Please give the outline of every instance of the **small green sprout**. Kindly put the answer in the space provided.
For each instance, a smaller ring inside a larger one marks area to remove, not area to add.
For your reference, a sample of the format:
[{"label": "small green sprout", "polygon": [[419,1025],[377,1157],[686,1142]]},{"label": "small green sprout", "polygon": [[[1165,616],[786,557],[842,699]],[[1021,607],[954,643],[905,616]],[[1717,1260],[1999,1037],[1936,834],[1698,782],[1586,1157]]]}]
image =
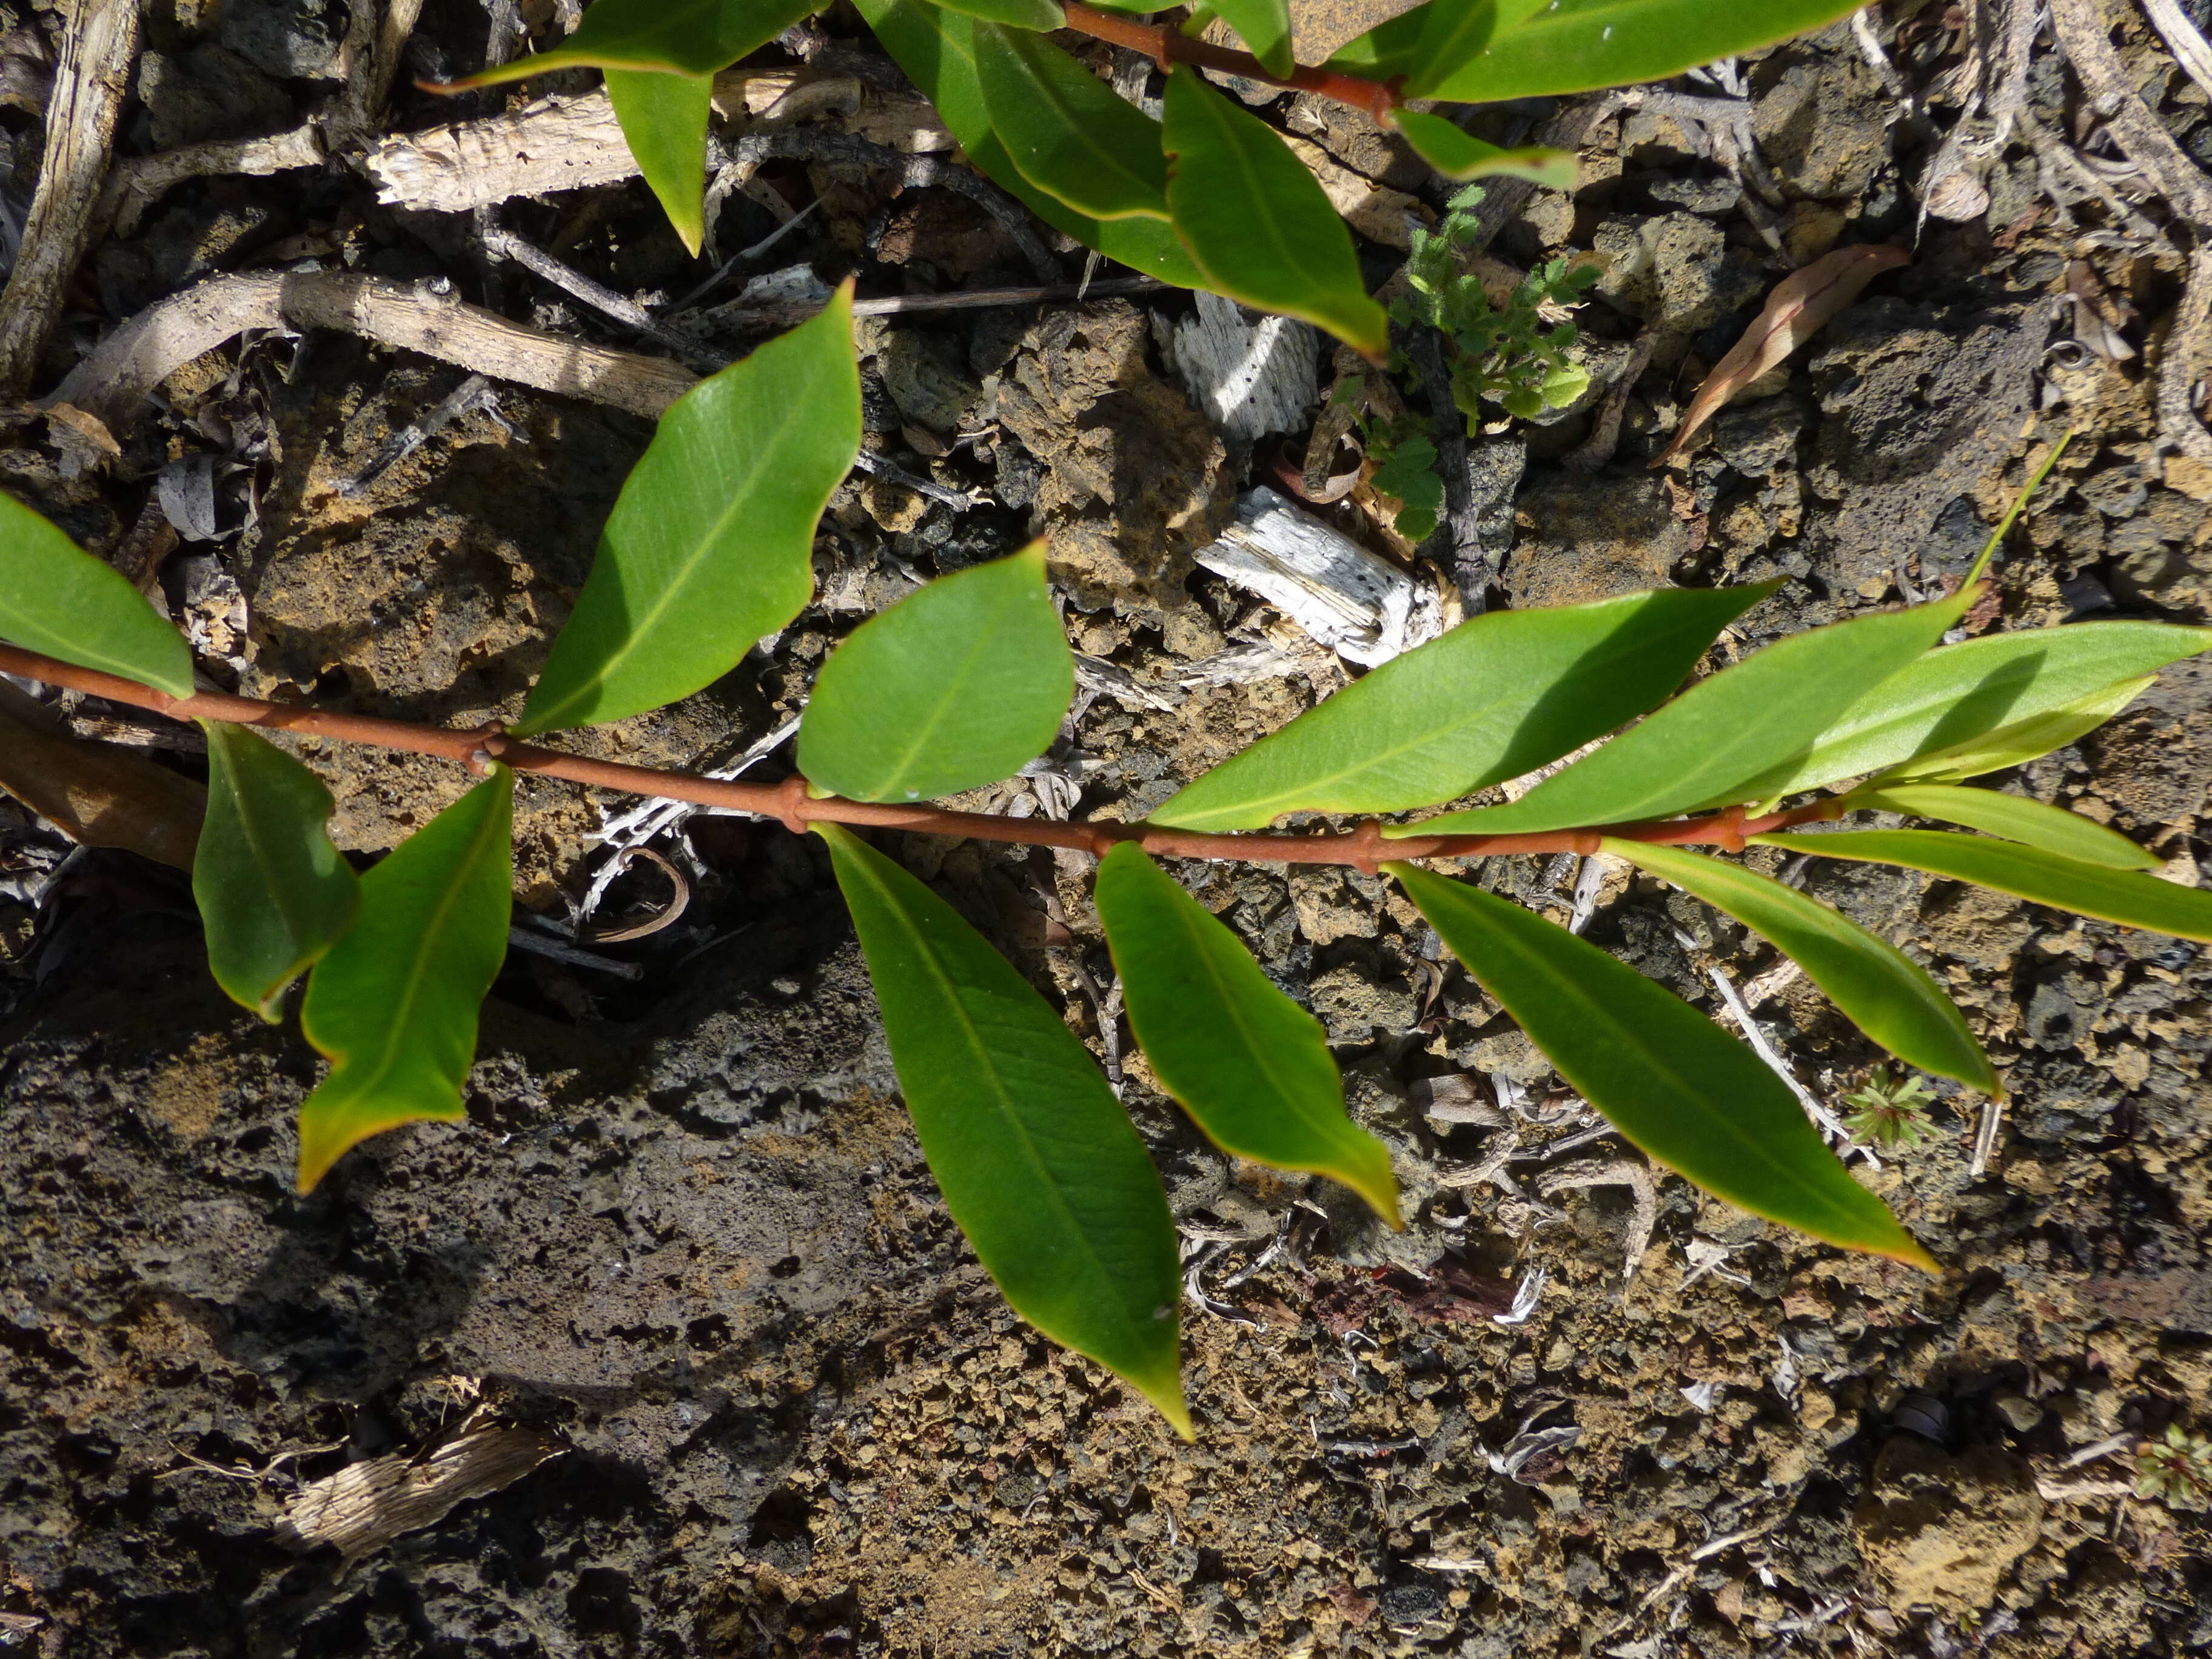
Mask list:
[{"label": "small green sprout", "polygon": [[1919,1077],[1908,1075],[1893,1076],[1887,1066],[1875,1066],[1863,1085],[1846,1097],[1844,1105],[1853,1109],[1843,1120],[1847,1129],[1884,1150],[1916,1146],[1933,1133],[1927,1113],[1935,1098]]},{"label": "small green sprout", "polygon": [[2189,1432],[2177,1423],[2168,1427],[2164,1441],[2150,1440],[2136,1455],[2136,1496],[2160,1501],[2174,1509],[2192,1510],[2205,1508],[2208,1497],[2212,1497],[2212,1439]]}]

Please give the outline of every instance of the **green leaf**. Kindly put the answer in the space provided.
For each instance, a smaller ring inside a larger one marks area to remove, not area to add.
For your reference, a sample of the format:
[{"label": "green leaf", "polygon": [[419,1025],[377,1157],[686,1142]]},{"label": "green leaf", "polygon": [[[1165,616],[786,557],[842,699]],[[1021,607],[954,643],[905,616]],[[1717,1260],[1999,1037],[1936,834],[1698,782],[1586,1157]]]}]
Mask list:
[{"label": "green leaf", "polygon": [[1578,177],[1577,159],[1571,152],[1538,147],[1506,149],[1474,137],[1442,117],[1403,108],[1395,111],[1392,118],[1417,154],[1444,177],[1461,181],[1499,175],[1522,179],[1552,190],[1575,190]]},{"label": "green leaf", "polygon": [[1166,162],[1161,150],[1161,125],[1123,99],[1061,48],[1032,33],[981,21],[971,26],[975,67],[988,120],[1018,169],[1030,183],[1080,213],[1101,220],[1168,216]]},{"label": "green leaf", "polygon": [[2057,806],[1996,791],[1930,784],[1887,784],[1854,793],[1845,803],[1850,809],[1887,811],[1959,824],[2086,862],[2121,869],[2146,870],[2156,867],[2160,860],[2132,842],[2087,817]]},{"label": "green leaf", "polygon": [[1285,812],[1384,813],[1435,805],[1533,769],[1620,726],[1670,695],[1728,623],[1775,589],[1773,584],[1716,590],[1667,589],[1570,607],[1490,612],[1383,665],[1181,790],[1150,816],[1153,823],[1210,832],[1259,828]]},{"label": "green leaf", "polygon": [[191,653],[182,637],[116,569],[79,548],[58,526],[0,493],[0,636],[22,647],[72,664],[119,676],[183,699],[193,694]]},{"label": "green leaf", "polygon": [[1582,1096],[1645,1153],[1732,1205],[1846,1248],[1869,1251],[1936,1272],[1935,1263],[1875,1196],[1859,1185],[1827,1148],[1789,1091],[1753,1054],[1686,1004],[1606,952],[1510,902],[1401,863],[1388,865],[1448,946]]},{"label": "green leaf", "polygon": [[924,1152],[951,1214],[1013,1309],[1051,1340],[1096,1360],[1131,1382],[1188,1438],[1191,1431],[1178,1374],[1179,1268],[1175,1230],[1161,1186],[1143,1145],[1085,1048],[1025,980],[924,884],[837,825],[818,823],[854,922],[880,1007],[896,1073]]},{"label": "green leaf", "polygon": [[473,1059],[481,1003],[504,960],[511,913],[513,778],[505,768],[494,767],[491,775],[395,849],[362,878],[359,920],[313,969],[302,1010],[302,1032],[333,1067],[301,1108],[298,1189],[307,1193],[344,1152],[373,1135],[413,1121],[463,1119],[460,1088]]},{"label": "green leaf", "polygon": [[203,719],[210,766],[208,800],[191,873],[194,893],[205,927],[210,970],[228,995],[275,1024],[283,992],[298,975],[323,957],[353,925],[359,908],[359,884],[354,872],[331,842],[325,827],[335,805],[324,784],[305,766],[242,726]]},{"label": "green leaf", "polygon": [[1950,1077],[1990,1095],[2002,1095],[2001,1084],[1958,1008],[1929,974],[1893,946],[1834,911],[1779,882],[1735,864],[1668,847],[1607,837],[1601,847],[1718,908],[1767,939],[1796,962],[1853,1023],[1891,1053],[1921,1070]]},{"label": "green leaf", "polygon": [[1524,832],[1606,825],[1660,817],[1705,805],[1753,799],[1752,781],[1804,749],[1814,737],[1873,687],[1924,653],[1962,614],[1976,589],[1967,588],[1946,601],[1834,623],[1783,639],[1695,685],[1638,725],[1506,805],[1464,811],[1385,830],[1386,835]]},{"label": "green leaf", "polygon": [[1234,29],[1247,48],[1274,76],[1287,76],[1295,66],[1292,46],[1292,23],[1287,0],[1210,0],[1211,9]]},{"label": "green leaf", "polygon": [[1182,65],[1169,75],[1164,102],[1164,141],[1170,163],[1166,195],[1175,228],[1198,265],[1219,291],[1247,304],[1311,321],[1379,363],[1388,353],[1388,315],[1367,294],[1350,234],[1314,177],[1273,129],[1210,88],[1194,66]]},{"label": "green leaf", "polygon": [[552,70],[583,66],[709,75],[744,58],[817,9],[820,0],[594,0],[580,27],[559,46],[479,71],[437,89],[455,91],[530,78]]},{"label": "green leaf", "polygon": [[1065,23],[1065,13],[1058,0],[931,0],[933,3],[980,21],[1018,28],[1048,32],[1060,28]]},{"label": "green leaf", "polygon": [[812,596],[811,549],[816,520],[858,454],[860,402],[849,278],[820,314],[698,385],[669,409],[647,452],[630,472],[605,526],[588,579],[516,726],[518,734],[614,720],[688,696],[730,670],[759,639],[785,626]]},{"label": "green leaf", "polygon": [[1986,636],[1929,652],[1875,688],[1820,733],[1807,750],[1769,769],[1745,786],[1748,798],[1765,799],[1807,790],[1949,750],[2033,717],[2051,713],[2181,659],[2212,649],[2212,629],[2133,621],[2090,622]]},{"label": "green leaf", "polygon": [[1044,544],[1040,540],[1018,554],[934,580],[858,628],[823,665],[808,703],[798,738],[799,767],[814,786],[850,799],[872,801],[937,799],[1009,777],[1046,750],[1058,732],[1073,693],[1073,659],[1046,580]]},{"label": "green leaf", "polygon": [[1158,1079],[1212,1140],[1226,1152],[1281,1169],[1322,1173],[1353,1188],[1393,1227],[1400,1226],[1397,1186],[1384,1145],[1352,1122],[1344,1108],[1340,1078],[1319,1023],[1274,986],[1234,934],[1131,842],[1114,848],[1098,868],[1095,898],[1121,980],[1132,1025]]},{"label": "green leaf", "polygon": [[975,65],[971,20],[922,0],[854,0],[879,41],[935,106],[941,118],[970,161],[1045,222],[1108,257],[1176,286],[1199,289],[1209,286],[1167,222],[1152,217],[1102,221],[1083,216],[1030,184],[1016,167],[987,116]]},{"label": "green leaf", "polygon": [[1897,830],[1814,834],[1783,833],[1754,836],[1748,839],[1822,857],[1893,864],[1986,887],[2054,908],[2185,939],[2212,941],[2212,893],[2128,871],[2070,859],[2047,851],[1984,836],[1940,831]]},{"label": "green leaf", "polygon": [[2157,683],[2155,674],[2127,679],[2049,711],[2001,726],[1955,744],[1918,755],[1881,774],[1874,783],[1885,787],[1899,783],[1951,783],[2021,764],[2071,744],[2118,714],[2136,697]]},{"label": "green leaf", "polygon": [[707,133],[713,83],[712,74],[684,75],[609,69],[603,78],[629,149],[690,254],[697,257],[702,243]]}]

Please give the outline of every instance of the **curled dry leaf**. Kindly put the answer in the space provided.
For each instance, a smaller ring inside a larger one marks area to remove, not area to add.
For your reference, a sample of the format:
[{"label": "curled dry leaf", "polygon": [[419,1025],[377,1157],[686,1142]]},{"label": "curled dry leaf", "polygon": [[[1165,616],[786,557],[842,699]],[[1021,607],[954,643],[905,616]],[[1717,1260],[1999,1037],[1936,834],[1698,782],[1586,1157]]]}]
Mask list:
[{"label": "curled dry leaf", "polygon": [[1837,313],[1856,299],[1866,285],[1881,272],[1909,262],[1907,251],[1893,246],[1869,244],[1836,250],[1787,277],[1773,289],[1759,316],[1698,388],[1674,437],[1651,465],[1656,467],[1670,464],[1722,407],[1745,388],[1781,362]]},{"label": "curled dry leaf", "polygon": [[118,746],[76,738],[53,728],[39,704],[9,687],[0,687],[0,791],[15,797],[81,844],[123,848],[179,869],[191,869],[206,804],[206,789],[193,781]]}]

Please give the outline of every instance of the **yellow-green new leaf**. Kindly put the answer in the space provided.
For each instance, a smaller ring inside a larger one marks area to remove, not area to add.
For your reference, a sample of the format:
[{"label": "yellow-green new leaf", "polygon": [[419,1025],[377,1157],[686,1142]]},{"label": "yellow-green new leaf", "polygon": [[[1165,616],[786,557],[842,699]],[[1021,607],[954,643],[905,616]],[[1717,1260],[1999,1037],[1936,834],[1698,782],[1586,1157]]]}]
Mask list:
[{"label": "yellow-green new leaf", "polygon": [[1285,76],[1295,68],[1292,39],[1292,23],[1287,0],[1209,0],[1211,9],[1235,30],[1249,51],[1260,60],[1272,76]]},{"label": "yellow-green new leaf", "polygon": [[1884,811],[1952,823],[2085,862],[2121,869],[2146,870],[2156,867],[2160,860],[2141,847],[2087,817],[2048,804],[1987,789],[1972,789],[1943,785],[1887,784],[1856,792],[1847,803],[1852,809]]},{"label": "yellow-green new leaf", "polygon": [[1260,828],[1285,812],[1386,813],[1439,804],[1545,764],[1655,706],[1676,689],[1723,627],[1774,588],[1771,584],[1712,590],[1673,589],[1632,594],[1581,605],[1489,612],[1388,662],[1179,791],[1150,816],[1153,823],[1214,832]]},{"label": "yellow-green new leaf", "polygon": [[609,69],[605,75],[606,88],[629,150],[688,252],[696,257],[702,244],[707,132],[713,82],[712,74],[679,75],[651,71]]},{"label": "yellow-green new leaf", "polygon": [[1935,1271],[1935,1262],[1876,1197],[1856,1182],[1821,1139],[1787,1089],[1751,1050],[1668,992],[1600,949],[1512,902],[1403,864],[1389,865],[1446,945],[1583,1097],[1645,1153],[1729,1203],[1824,1240]]},{"label": "yellow-green new leaf", "polygon": [[1099,867],[1095,898],[1123,987],[1131,1024],[1156,1075],[1204,1132],[1224,1151],[1280,1169],[1324,1174],[1353,1188],[1393,1227],[1399,1227],[1398,1189],[1386,1147],[1347,1117],[1339,1073],[1319,1023],[1273,984],[1235,935],[1132,843],[1113,848]]},{"label": "yellow-green new leaf", "polygon": [[67,534],[38,514],[0,493],[0,639],[58,659],[126,678],[181,698],[193,693],[191,655],[180,634],[114,568],[77,547]]},{"label": "yellow-green new leaf", "polygon": [[1493,175],[1519,178],[1553,190],[1573,191],[1577,182],[1577,161],[1571,152],[1537,147],[1507,149],[1477,138],[1442,117],[1404,108],[1394,112],[1393,119],[1418,155],[1445,177],[1462,182]]},{"label": "yellow-green new leaf", "polygon": [[817,0],[593,0],[580,26],[557,47],[484,70],[440,89],[458,90],[530,78],[552,70],[581,66],[710,75],[756,51],[820,7]]},{"label": "yellow-green new leaf", "polygon": [[325,833],[334,803],[327,788],[307,767],[244,727],[204,719],[209,759],[209,794],[192,869],[193,892],[204,924],[210,970],[227,994],[274,1024],[282,994],[297,975],[323,957],[352,926],[359,908],[359,880]]},{"label": "yellow-green new leaf", "polygon": [[1012,1308],[1051,1340],[1096,1360],[1131,1382],[1187,1437],[1190,1436],[1178,1366],[1179,1268],[1173,1219],[1145,1146],[1085,1048],[1025,980],[943,901],[919,880],[837,825],[815,824],[829,847],[877,994],[893,1060],[922,1149],[951,1215]]},{"label": "yellow-green new leaf", "polygon": [[1042,541],[1018,553],[934,580],[862,625],[842,643],[821,670],[799,732],[799,768],[816,787],[854,799],[907,801],[939,798],[1009,777],[1044,751],[1058,732],[1073,692],[1073,657],[1049,593]]},{"label": "yellow-green new leaf", "polygon": [[1951,783],[2020,765],[2072,744],[2118,714],[2140,695],[2157,683],[2156,674],[2127,679],[2041,714],[2033,714],[1941,749],[1920,754],[1881,775],[1873,783],[1881,788],[1905,783]]},{"label": "yellow-green new leaf", "polygon": [[2001,1093],[2000,1081],[1956,1006],[1929,975],[1893,945],[1803,894],[1744,866],[1674,848],[1606,837],[1602,848],[1718,908],[1767,939],[1800,965],[1812,981],[1869,1037],[1911,1066],[1962,1082],[1990,1095]]},{"label": "yellow-green new leaf", "polygon": [[1162,125],[1126,100],[1062,49],[1030,31],[979,21],[971,25],[975,65],[988,121],[1016,167],[1030,184],[1082,214],[1101,220],[1168,216],[1166,163],[1161,147]]},{"label": "yellow-green new leaf", "polygon": [[684,698],[728,672],[759,639],[787,625],[812,595],[811,545],[817,520],[859,452],[861,408],[849,278],[821,313],[698,385],[668,410],[652,443],[629,476],[605,526],[586,582],[514,729],[520,734],[617,720]]},{"label": "yellow-green new leaf", "polygon": [[360,919],[313,969],[302,1009],[302,1031],[333,1068],[301,1108],[298,1188],[307,1193],[346,1151],[373,1135],[413,1121],[463,1119],[460,1090],[474,1055],[481,1003],[504,960],[511,913],[513,778],[506,769],[495,767],[491,775],[403,843],[362,878]]},{"label": "yellow-green new leaf", "polygon": [[1349,232],[1313,175],[1275,131],[1209,87],[1194,66],[1181,65],[1169,76],[1164,100],[1164,142],[1170,161],[1167,200],[1174,227],[1196,264],[1219,292],[1257,307],[1303,319],[1332,333],[1377,363],[1388,354],[1389,323],[1383,309],[1368,295]]},{"label": "yellow-green new leaf", "polygon": [[2136,872],[2068,858],[2039,848],[1980,836],[1941,831],[1900,830],[1812,834],[1783,833],[1752,837],[1753,841],[1825,857],[1892,864],[1976,884],[2063,910],[2182,938],[2212,941],[2212,893]]}]

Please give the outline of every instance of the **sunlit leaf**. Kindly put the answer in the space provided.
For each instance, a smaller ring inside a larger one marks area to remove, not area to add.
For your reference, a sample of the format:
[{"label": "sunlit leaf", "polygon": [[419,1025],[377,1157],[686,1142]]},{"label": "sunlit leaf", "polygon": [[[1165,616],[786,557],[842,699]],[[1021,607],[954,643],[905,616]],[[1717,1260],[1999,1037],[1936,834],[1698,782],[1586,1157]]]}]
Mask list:
[{"label": "sunlit leaf", "polygon": [[1058,0],[930,0],[933,3],[975,19],[1012,27],[1048,32],[1060,28],[1065,22],[1065,13]]},{"label": "sunlit leaf", "polygon": [[1639,724],[1507,805],[1460,811],[1387,830],[1385,834],[1513,833],[1619,823],[1668,816],[1703,804],[1753,799],[1753,781],[1799,751],[1856,700],[1926,651],[1961,616],[1975,589],[1937,603],[1850,620],[1786,637],[1699,683]]},{"label": "sunlit leaf", "polygon": [[1941,831],[1897,830],[1814,834],[1789,832],[1753,837],[1753,841],[1823,857],[1892,864],[1980,885],[2054,908],[2178,937],[2212,941],[2212,892],[1988,836]]},{"label": "sunlit leaf", "polygon": [[2054,805],[1996,791],[1932,784],[1895,784],[1855,792],[1849,800],[1852,808],[1893,812],[1959,824],[2086,862],[2123,869],[2146,870],[2156,867],[2160,860],[2141,847],[2087,817]]},{"label": "sunlit leaf", "polygon": [[710,75],[751,53],[819,8],[818,0],[594,0],[580,27],[558,46],[461,78],[442,89],[455,90],[531,78],[553,70],[584,66]]},{"label": "sunlit leaf", "polygon": [[1352,1122],[1344,1106],[1341,1081],[1320,1024],[1273,985],[1235,935],[1132,843],[1111,851],[1099,867],[1095,899],[1122,983],[1131,1024],[1156,1075],[1210,1139],[1229,1152],[1279,1168],[1324,1174],[1351,1187],[1393,1226],[1399,1225],[1397,1185],[1384,1145]]},{"label": "sunlit leaf", "polygon": [[1875,1196],[1857,1183],[1824,1143],[1789,1091],[1749,1048],[1636,970],[1550,921],[1499,897],[1401,863],[1389,866],[1446,945],[1583,1097],[1644,1152],[1729,1203],[1846,1248],[1869,1251],[1935,1271],[1935,1263]]},{"label": "sunlit leaf", "polygon": [[1602,848],[1725,912],[1771,942],[1797,963],[1855,1025],[1899,1058],[1922,1070],[1954,1079],[1988,1093],[2000,1093],[2000,1082],[1957,1006],[1928,974],[1896,948],[1843,915],[1778,881],[1738,865],[1677,848],[1607,837]]},{"label": "sunlit leaf", "polygon": [[908,801],[943,797],[1011,776],[1048,747],[1066,714],[1073,690],[1073,659],[1047,584],[1042,541],[1013,556],[933,580],[855,630],[823,665],[798,735],[799,768],[815,786],[853,799]]},{"label": "sunlit leaf", "polygon": [[0,638],[49,657],[126,678],[181,698],[193,692],[191,653],[179,633],[112,567],[82,550],[53,523],[0,493]]},{"label": "sunlit leaf", "polygon": [[359,908],[359,884],[353,870],[335,848],[325,828],[335,805],[327,788],[307,767],[244,727],[209,719],[200,722],[208,742],[209,793],[192,871],[193,890],[204,924],[210,970],[227,994],[273,1023],[279,1018],[278,1000],[292,980],[324,956],[352,926]]},{"label": "sunlit leaf", "polygon": [[1156,1172],[1136,1133],[1086,1050],[1028,982],[945,902],[916,878],[839,826],[820,823],[874,984],[897,1075],[923,1151],[951,1214],[1013,1309],[1050,1339],[1098,1361],[1138,1388],[1187,1438],[1191,1431],[1178,1370],[1179,1269],[1174,1225]]},{"label": "sunlit leaf", "polygon": [[1514,176],[1553,190],[1572,191],[1579,175],[1576,156],[1569,151],[1536,147],[1507,149],[1476,138],[1442,117],[1402,108],[1393,112],[1393,119],[1418,155],[1444,176],[1461,182],[1489,176]]},{"label": "sunlit leaf", "polygon": [[2054,708],[1979,734],[1952,745],[1918,755],[1880,775],[1875,784],[1884,787],[1900,783],[1951,783],[2021,764],[2071,744],[2107,722],[2158,681],[2156,674],[2127,679]]},{"label": "sunlit leaf", "polygon": [[1295,66],[1292,41],[1292,23],[1287,0],[1209,0],[1210,8],[1235,30],[1245,46],[1273,76],[1288,76]]},{"label": "sunlit leaf", "polygon": [[1723,627],[1774,588],[1771,584],[1715,590],[1667,589],[1570,607],[1490,612],[1383,665],[1181,790],[1150,816],[1154,823],[1212,832],[1261,827],[1284,812],[1386,813],[1437,804],[1539,767],[1643,713],[1673,693]]},{"label": "sunlit leaf", "polygon": [[946,127],[971,162],[1046,222],[1108,257],[1176,286],[1203,289],[1208,286],[1170,226],[1159,219],[1141,217],[1103,221],[1081,215],[1030,184],[1021,174],[988,118],[975,67],[971,19],[921,0],[854,0],[857,8],[902,70],[929,98]]},{"label": "sunlit leaf", "polygon": [[1195,68],[1185,64],[1169,75],[1164,102],[1166,148],[1170,163],[1166,197],[1175,228],[1197,264],[1220,292],[1253,306],[1311,321],[1379,362],[1387,352],[1389,327],[1384,310],[1368,295],[1349,232],[1316,179],[1275,131],[1212,88]]},{"label": "sunlit leaf", "polygon": [[473,1059],[481,1003],[504,958],[511,914],[513,779],[505,768],[493,773],[403,843],[361,879],[359,919],[313,969],[301,1012],[302,1031],[333,1068],[301,1108],[298,1188],[308,1192],[344,1152],[371,1136],[412,1121],[463,1119],[460,1088]]},{"label": "sunlit leaf", "polygon": [[628,147],[688,252],[697,256],[702,242],[707,134],[713,82],[712,74],[686,75],[610,69],[605,74],[605,85]]},{"label": "sunlit leaf", "polygon": [[2088,623],[1992,635],[1931,651],[1876,687],[1820,733],[1807,750],[1765,771],[1745,786],[1752,797],[1761,799],[1802,791],[1952,748],[2038,715],[2054,711],[2184,658],[2212,649],[2212,629],[2131,620]]},{"label": "sunlit leaf", "polygon": [[988,119],[1016,167],[1031,185],[1085,215],[1102,220],[1168,216],[1166,161],[1161,149],[1162,125],[1126,100],[1065,51],[1033,33],[981,21],[971,25],[975,63]]},{"label": "sunlit leaf", "polygon": [[821,313],[700,384],[667,410],[651,446],[630,472],[605,528],[588,579],[514,730],[523,733],[617,720],[688,696],[729,671],[760,638],[785,626],[812,596],[812,536],[823,507],[854,460],[860,436],[860,398],[848,278]]}]

